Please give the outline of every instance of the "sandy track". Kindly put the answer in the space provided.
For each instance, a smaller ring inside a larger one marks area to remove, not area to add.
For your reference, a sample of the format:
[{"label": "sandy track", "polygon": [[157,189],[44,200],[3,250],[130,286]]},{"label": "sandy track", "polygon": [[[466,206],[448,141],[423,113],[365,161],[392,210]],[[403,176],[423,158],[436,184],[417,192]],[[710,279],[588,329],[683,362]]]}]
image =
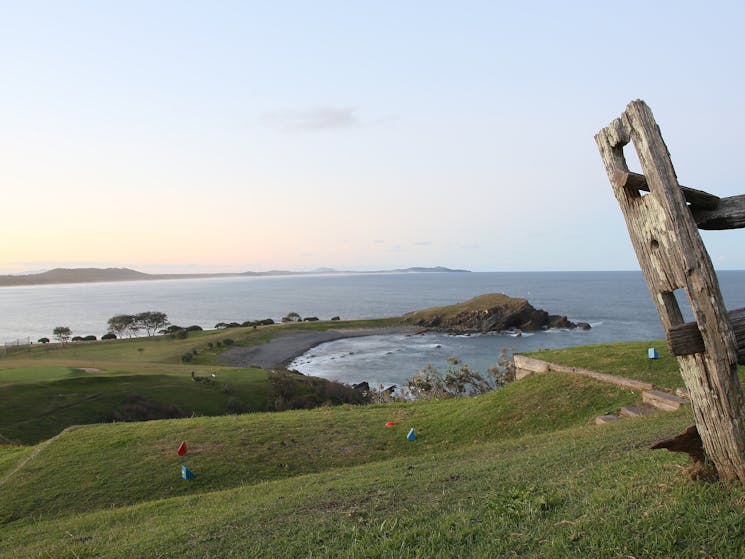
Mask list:
[{"label": "sandy track", "polygon": [[322,343],[339,339],[364,336],[392,334],[407,332],[418,332],[422,329],[404,326],[400,327],[393,327],[316,331],[307,331],[297,330],[279,333],[268,342],[262,345],[245,347],[234,347],[223,353],[219,359],[220,364],[232,366],[247,367],[251,366],[265,368],[284,368],[295,358],[316,346]]}]

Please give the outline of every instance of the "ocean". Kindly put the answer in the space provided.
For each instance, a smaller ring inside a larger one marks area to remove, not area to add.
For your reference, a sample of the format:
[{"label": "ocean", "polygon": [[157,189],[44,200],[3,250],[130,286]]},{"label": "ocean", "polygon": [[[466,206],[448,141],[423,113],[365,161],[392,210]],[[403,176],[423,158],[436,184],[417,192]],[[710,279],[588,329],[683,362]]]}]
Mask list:
[{"label": "ocean", "polygon": [[[379,336],[339,340],[318,346],[291,364],[298,371],[349,382],[399,383],[429,363],[444,370],[448,357],[456,357],[482,372],[497,362],[501,349],[523,351],[619,341],[662,339],[664,334],[641,272],[595,272],[397,273],[189,279],[10,287],[0,288],[0,342],[11,344],[51,336],[55,326],[69,326],[75,335],[104,335],[108,319],[117,314],[133,314],[149,310],[165,312],[173,324],[211,328],[220,322],[239,322],[267,318],[279,319],[291,311],[305,317],[359,319],[395,316],[414,310],[460,302],[480,294],[496,292],[527,298],[534,307],[593,325],[590,331],[553,330],[515,337],[504,334],[450,336],[442,334]],[[728,309],[745,307],[745,271],[720,271],[718,277]],[[686,302],[680,302],[685,314],[690,318]]]}]

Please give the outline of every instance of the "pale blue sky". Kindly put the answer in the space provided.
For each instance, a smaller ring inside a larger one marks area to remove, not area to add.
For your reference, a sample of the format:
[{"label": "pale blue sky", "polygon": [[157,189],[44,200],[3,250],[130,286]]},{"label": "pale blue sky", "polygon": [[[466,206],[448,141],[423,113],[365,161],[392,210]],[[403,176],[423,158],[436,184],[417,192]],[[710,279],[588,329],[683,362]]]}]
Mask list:
[{"label": "pale blue sky", "polygon": [[[745,113],[745,5],[741,2],[323,2],[0,2],[0,182],[3,186],[0,271],[9,272],[63,266],[128,266],[147,271],[226,271],[317,268],[366,269],[440,265],[477,270],[570,270],[639,268],[592,136],[637,97],[648,101],[663,131],[681,183],[725,196],[745,193],[740,167]],[[742,231],[703,233],[713,260],[719,268],[745,268]]]}]

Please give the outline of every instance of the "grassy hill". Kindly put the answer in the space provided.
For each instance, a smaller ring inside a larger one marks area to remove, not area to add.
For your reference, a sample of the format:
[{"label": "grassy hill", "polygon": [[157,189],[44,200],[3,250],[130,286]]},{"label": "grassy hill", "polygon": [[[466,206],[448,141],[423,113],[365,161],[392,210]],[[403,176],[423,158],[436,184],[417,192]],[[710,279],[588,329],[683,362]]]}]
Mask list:
[{"label": "grassy hill", "polygon": [[[355,394],[323,380],[254,368],[237,368],[216,365],[218,356],[228,347],[263,343],[278,334],[296,329],[314,330],[349,327],[349,322],[338,321],[249,328],[238,328],[192,333],[185,340],[167,336],[64,344],[37,344],[23,347],[0,359],[0,442],[30,444],[52,437],[68,426],[104,422],[227,414],[304,407],[330,402],[354,401]],[[353,322],[354,326],[389,325],[390,320]],[[191,377],[192,371],[210,382],[194,383]],[[188,355],[190,362],[183,363],[183,355]]]},{"label": "grassy hill", "polygon": [[[0,557],[513,557],[741,557],[745,553],[744,488],[692,482],[679,473],[687,457],[648,449],[651,442],[679,432],[693,420],[688,409],[596,427],[594,417],[638,400],[638,394],[584,377],[555,373],[528,378],[495,392],[468,399],[367,406],[328,407],[310,410],[69,427],[58,436],[31,446],[0,446]],[[627,344],[612,344],[599,353],[606,369],[622,366],[637,351]],[[54,381],[78,374],[33,357],[37,377]],[[665,354],[645,375],[673,383],[675,362]],[[599,358],[592,360],[593,347],[569,352],[567,360],[590,359],[583,365],[598,369]],[[135,376],[148,377],[162,365],[144,365]],[[188,482],[180,478],[181,463],[197,474]],[[6,387],[23,372],[6,367]],[[180,441],[186,441],[190,451],[181,458],[175,453]],[[411,426],[419,437],[413,443],[404,438]],[[163,370],[178,373],[180,364],[163,364]],[[562,351],[550,356],[561,362]]]}]

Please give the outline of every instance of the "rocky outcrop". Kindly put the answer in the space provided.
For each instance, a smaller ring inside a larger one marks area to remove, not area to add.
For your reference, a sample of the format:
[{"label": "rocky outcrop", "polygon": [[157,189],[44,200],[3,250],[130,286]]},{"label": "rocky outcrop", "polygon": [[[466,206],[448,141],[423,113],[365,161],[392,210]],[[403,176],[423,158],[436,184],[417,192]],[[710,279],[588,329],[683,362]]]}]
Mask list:
[{"label": "rocky outcrop", "polygon": [[402,320],[406,323],[427,328],[456,333],[469,333],[511,330],[528,331],[544,330],[550,328],[565,328],[570,329],[580,327],[588,330],[591,326],[585,322],[577,324],[568,320],[566,316],[552,315],[541,309],[535,309],[525,298],[513,298],[503,294],[485,294],[460,304],[417,311],[403,315]]}]

